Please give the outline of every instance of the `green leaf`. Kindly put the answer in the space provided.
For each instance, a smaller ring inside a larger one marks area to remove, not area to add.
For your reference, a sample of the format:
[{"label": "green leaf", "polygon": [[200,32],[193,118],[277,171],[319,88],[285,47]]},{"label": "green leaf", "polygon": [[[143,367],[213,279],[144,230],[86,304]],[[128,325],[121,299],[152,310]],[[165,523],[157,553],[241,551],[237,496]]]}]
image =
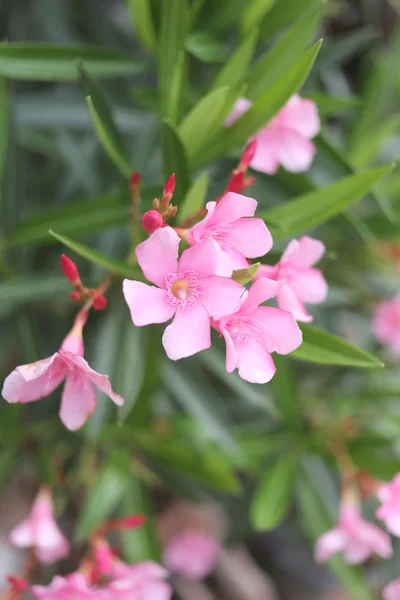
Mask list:
[{"label": "green leaf", "polygon": [[180,136],[186,149],[189,159],[191,159],[204,149],[212,138],[215,132],[219,130],[226,115],[225,110],[229,92],[229,88],[223,87],[212,91],[199,101],[199,102],[188,114],[180,124],[178,130]]},{"label": "green leaf", "polygon": [[183,222],[189,217],[197,213],[200,209],[204,207],[209,183],[209,177],[207,172],[204,172],[194,181],[187,193],[183,201],[179,207],[178,214],[179,223]]},{"label": "green leaf", "polygon": [[181,107],[183,96],[182,91],[184,83],[184,79],[186,76],[187,64],[186,55],[184,51],[179,52],[173,69],[169,92],[169,102],[167,112],[169,121],[176,125],[180,117]]},{"label": "green leaf", "polygon": [[0,130],[1,134],[0,139],[0,216],[2,212],[3,192],[3,176],[7,151],[8,141],[9,115],[9,107],[7,83],[3,78],[0,78]]},{"label": "green leaf", "polygon": [[120,135],[114,122],[112,112],[103,91],[97,83],[84,69],[82,65],[79,65],[79,73],[81,82],[87,95],[86,99],[94,127],[98,137],[107,153],[115,165],[125,177],[129,177],[133,170],[130,164],[129,158]]},{"label": "green leaf", "polygon": [[190,173],[185,149],[179,135],[171,123],[164,121],[161,128],[161,146],[163,161],[163,169],[165,181],[173,173],[175,173],[175,179],[176,183],[175,188],[174,198],[178,204],[183,200],[190,186]]},{"label": "green leaf", "polygon": [[[285,0],[285,2],[278,1],[266,15],[260,25],[260,35],[261,39],[266,39],[276,33],[282,28],[289,26],[305,12],[317,2],[314,0]],[[319,4],[323,4],[323,0],[319,0]]]},{"label": "green leaf", "polygon": [[207,63],[221,63],[226,59],[227,53],[227,49],[226,45],[211,35],[204,32],[196,32],[191,34],[186,38],[185,47],[188,52],[201,61]]},{"label": "green leaf", "polygon": [[251,281],[257,273],[258,269],[259,269],[260,263],[255,263],[249,266],[249,267],[233,271],[231,278],[235,281],[243,285],[245,285]]},{"label": "green leaf", "polygon": [[117,371],[115,375],[115,381],[118,382],[118,392],[124,399],[124,404],[118,410],[119,421],[122,422],[126,420],[133,408],[137,400],[142,387],[146,367],[145,362],[145,356],[143,351],[146,334],[146,332],[143,328],[133,327],[129,312],[127,312],[126,317],[123,322],[123,327],[119,337],[119,346],[117,366]]},{"label": "green leaf", "polygon": [[155,54],[157,50],[156,33],[152,15],[151,4],[151,0],[127,0],[127,4],[130,12],[132,25],[135,32],[138,38],[143,45],[150,53]]},{"label": "green leaf", "polygon": [[320,364],[326,364],[367,368],[376,368],[385,366],[380,360],[366,352],[354,346],[342,339],[315,326],[303,323],[299,324],[303,333],[303,343],[296,351],[291,354],[294,358]]},{"label": "green leaf", "polygon": [[274,396],[275,404],[279,409],[286,428],[290,430],[300,429],[302,420],[300,399],[298,394],[295,374],[291,363],[286,356],[274,354],[274,362],[277,370],[271,383]]},{"label": "green leaf", "polygon": [[19,450],[17,444],[6,448],[2,448],[0,454],[0,490],[7,484],[8,480],[11,475],[15,470],[15,465],[19,457]]},{"label": "green leaf", "polygon": [[385,141],[398,134],[400,127],[400,117],[398,114],[389,117],[378,125],[373,128],[363,136],[363,141],[353,147],[351,158],[354,164],[360,167],[367,165],[373,162],[379,154]]},{"label": "green leaf", "polygon": [[26,303],[34,302],[39,300],[54,299],[57,295],[64,296],[71,290],[71,284],[67,281],[65,277],[47,273],[24,275],[23,278],[12,278],[7,281],[0,283],[0,299],[1,311],[7,303],[12,308],[21,303],[28,302]]},{"label": "green leaf", "polygon": [[372,169],[346,177],[326,187],[303,195],[296,199],[263,212],[260,216],[270,223],[280,228],[274,232],[274,241],[301,233],[327,221],[346,210],[351,204],[360,199],[371,190],[376,183],[384,177],[393,169],[393,164],[382,167]]},{"label": "green leaf", "polygon": [[127,263],[104,255],[98,251],[91,248],[81,243],[75,241],[67,237],[50,230],[49,233],[63,244],[72,250],[77,254],[91,262],[98,265],[113,274],[118,274],[128,278],[141,279],[140,273],[136,267]]},{"label": "green leaf", "polygon": [[223,68],[220,70],[212,84],[210,91],[228,86],[232,89],[238,88],[242,82],[245,76],[253,55],[258,35],[258,31],[254,28],[247,36],[237,49],[227,61]]},{"label": "green leaf", "polygon": [[296,58],[305,50],[315,34],[320,20],[322,10],[322,6],[319,1],[309,8],[286,34],[268,51],[258,59],[252,67],[246,80],[247,86],[246,97],[253,101],[257,100],[260,96],[265,94],[266,90],[276,81],[281,77],[281,74],[291,66]]},{"label": "green leaf", "polygon": [[145,71],[145,64],[134,59],[128,55],[102,48],[90,47],[75,47],[31,42],[13,43],[7,43],[0,44],[0,75],[14,79],[42,81],[75,81],[79,78],[76,69],[76,61],[81,60],[85,62],[85,67],[92,76],[99,77],[113,77]]},{"label": "green leaf", "polygon": [[283,455],[271,466],[267,470],[262,476],[251,505],[250,514],[253,527],[258,530],[269,530],[275,528],[284,518],[288,510],[294,485],[296,462],[296,457],[289,455]]},{"label": "green leaf", "polygon": [[242,33],[246,33],[250,31],[255,27],[257,27],[260,22],[265,16],[272,8],[276,1],[277,0],[252,0],[245,9],[241,16],[240,23]]},{"label": "green leaf", "polygon": [[314,101],[317,105],[319,116],[322,118],[334,117],[340,113],[355,109],[361,106],[362,101],[359,97],[349,96],[333,96],[326,94],[317,92],[315,93],[307,93],[304,97]]}]

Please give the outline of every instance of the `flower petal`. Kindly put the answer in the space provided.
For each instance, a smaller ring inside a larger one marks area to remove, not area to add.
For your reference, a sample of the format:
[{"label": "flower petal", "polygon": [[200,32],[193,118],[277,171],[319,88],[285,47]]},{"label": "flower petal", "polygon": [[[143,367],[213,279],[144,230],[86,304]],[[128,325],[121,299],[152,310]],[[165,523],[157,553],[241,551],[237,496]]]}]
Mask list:
[{"label": "flower petal", "polygon": [[62,396],[60,411],[60,418],[68,430],[74,431],[80,428],[95,409],[97,405],[95,388],[89,379],[82,372],[78,371],[71,371],[67,377]]},{"label": "flower petal", "polygon": [[133,281],[125,279],[123,282],[123,290],[124,296],[130,310],[133,323],[137,326],[143,326],[152,323],[164,323],[173,317],[176,307],[169,303],[166,299],[166,293],[165,289],[156,288],[137,281]]},{"label": "flower petal", "polygon": [[277,136],[278,141],[275,149],[277,157],[281,165],[287,170],[294,173],[306,172],[310,167],[316,152],[316,149],[313,143],[294,130],[286,127],[281,127]]},{"label": "flower petal", "polygon": [[20,523],[13,529],[9,535],[9,539],[10,543],[18,547],[29,547],[34,545],[34,534],[31,519],[29,518],[24,520]]},{"label": "flower petal", "polygon": [[196,272],[201,278],[210,275],[218,275],[230,277],[232,273],[232,267],[230,259],[225,254],[217,243],[210,237],[199,242],[183,252],[179,260],[178,271],[180,273],[191,271]]},{"label": "flower petal", "polygon": [[335,527],[319,537],[316,543],[315,550],[315,561],[318,563],[322,563],[330,559],[334,555],[343,551],[346,547],[348,539],[345,533],[341,528]]},{"label": "flower petal", "polygon": [[67,371],[67,367],[57,351],[51,357],[38,361],[35,363],[19,366],[7,377],[3,385],[2,394],[5,400],[10,403],[15,403],[19,402],[24,403],[35,401],[49,394],[55,390],[65,378]]},{"label": "flower petal", "polygon": [[264,256],[271,249],[273,244],[272,237],[267,227],[262,219],[256,218],[242,218],[232,223],[231,228],[232,234],[235,240],[235,246],[246,258],[254,258]]},{"label": "flower petal", "polygon": [[276,352],[283,355],[292,352],[300,346],[302,342],[302,333],[295,320],[294,316],[290,313],[279,308],[266,306],[260,307],[253,312],[254,318],[260,321],[266,329],[262,334],[262,342],[265,349],[269,352]]},{"label": "flower petal", "polygon": [[300,298],[302,302],[315,303],[315,304],[325,301],[328,291],[328,286],[326,281],[320,270],[315,268],[306,268],[301,270],[300,270],[291,277],[288,283],[295,294]]},{"label": "flower petal", "polygon": [[205,217],[199,222],[192,227],[187,233],[185,237],[186,241],[191,245],[193,245],[201,240],[204,232],[207,228],[210,220],[215,210],[217,204],[215,201],[211,201],[206,204],[207,213]]},{"label": "flower petal", "polygon": [[235,341],[235,348],[237,355],[238,373],[241,378],[252,383],[263,384],[269,382],[275,373],[276,369],[271,355],[258,343],[253,340],[238,343]]},{"label": "flower petal", "polygon": [[253,138],[257,140],[257,145],[255,153],[251,163],[252,169],[270,175],[276,173],[279,167],[279,162],[276,151],[276,139],[274,131],[273,132],[268,125]]},{"label": "flower petal", "polygon": [[399,600],[400,596],[400,578],[397,578],[388,584],[384,589],[382,595],[382,599],[385,600]]},{"label": "flower petal", "polygon": [[292,262],[291,261],[291,266],[300,267],[310,267],[317,263],[321,259],[324,254],[326,250],[325,246],[320,240],[314,239],[308,236],[302,236],[298,241],[298,251],[296,256]]},{"label": "flower petal", "polygon": [[257,202],[255,199],[233,192],[227,192],[220,200],[217,204],[208,225],[215,227],[219,225],[223,226],[229,223],[231,223],[243,217],[253,217],[257,207]]},{"label": "flower petal", "polygon": [[279,123],[294,130],[306,138],[311,139],[315,137],[320,132],[320,121],[316,104],[312,101],[308,99],[301,99],[298,95],[294,95],[280,112],[279,115]]},{"label": "flower petal", "polygon": [[266,301],[277,296],[285,282],[283,281],[277,281],[264,277],[260,277],[253,283],[248,292],[248,295],[241,308],[241,312],[253,310]]},{"label": "flower petal", "polygon": [[39,560],[42,564],[50,564],[68,556],[70,548],[69,543],[58,527],[55,521],[47,519],[40,523],[38,523],[36,530],[35,551]]},{"label": "flower petal", "polygon": [[244,114],[250,109],[253,103],[249,99],[242,97],[237,99],[230,113],[224,122],[224,127],[230,127],[234,123]]},{"label": "flower petal", "polygon": [[176,233],[171,227],[167,226],[156,230],[147,240],[138,245],[135,251],[138,262],[146,278],[151,282],[161,288],[165,288],[166,275],[169,273],[176,273],[177,269],[178,251],[180,239]]},{"label": "flower petal", "polygon": [[204,279],[201,284],[199,301],[203,304],[209,314],[213,319],[218,320],[222,317],[234,313],[239,307],[242,300],[247,294],[246,289],[240,284],[226,277],[215,276],[211,276]]},{"label": "flower petal", "polygon": [[162,342],[167,355],[172,360],[177,360],[189,356],[206,349],[211,346],[210,319],[203,305],[198,303],[192,307],[183,309],[179,306],[173,321],[166,329],[163,335]]},{"label": "flower petal", "polygon": [[222,329],[222,333],[226,343],[226,369],[228,373],[232,373],[238,366],[238,362],[235,345],[231,337],[226,329]]},{"label": "flower petal", "polygon": [[285,283],[282,288],[279,292],[277,296],[277,301],[278,305],[282,310],[287,311],[293,314],[294,318],[299,321],[306,322],[310,322],[314,319],[305,309],[304,305],[289,285]]},{"label": "flower petal", "polygon": [[124,404],[124,399],[118,394],[113,391],[109,380],[109,376],[104,374],[99,373],[91,368],[85,359],[81,357],[74,357],[72,360],[74,364],[76,369],[80,370],[83,376],[87,378],[91,382],[94,384],[116,404],[120,406]]}]

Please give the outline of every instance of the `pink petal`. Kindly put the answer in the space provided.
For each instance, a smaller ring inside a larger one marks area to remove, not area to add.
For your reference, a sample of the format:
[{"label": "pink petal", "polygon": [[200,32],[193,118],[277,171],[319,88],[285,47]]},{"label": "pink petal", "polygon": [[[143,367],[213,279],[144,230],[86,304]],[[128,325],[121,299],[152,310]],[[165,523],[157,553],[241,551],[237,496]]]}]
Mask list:
[{"label": "pink petal", "polygon": [[203,305],[199,303],[189,308],[178,308],[173,321],[166,329],[163,335],[162,342],[167,355],[172,360],[177,360],[189,356],[211,347],[210,319]]},{"label": "pink petal", "polygon": [[37,525],[36,533],[37,537],[35,547],[37,556],[40,562],[44,564],[50,564],[68,556],[70,548],[69,543],[53,520],[47,520]]},{"label": "pink petal", "polygon": [[151,582],[145,585],[140,591],[140,600],[170,600],[172,596],[173,591],[170,585],[165,582],[158,582]]},{"label": "pink petal", "polygon": [[282,288],[277,295],[277,299],[278,305],[281,309],[289,312],[293,314],[294,318],[299,321],[306,322],[310,322],[314,319],[305,309],[304,305],[295,293],[288,284],[284,284]]},{"label": "pink petal", "polygon": [[284,283],[283,281],[277,281],[263,277],[260,277],[253,283],[248,292],[248,295],[241,308],[241,312],[249,311],[257,307],[264,302],[276,296],[280,291]]},{"label": "pink petal", "polygon": [[209,238],[201,241],[183,252],[179,260],[178,268],[178,272],[181,273],[192,271],[196,272],[201,278],[210,275],[220,275],[229,277],[232,273],[231,261],[228,260],[225,254],[217,243],[213,239]]},{"label": "pink petal", "polygon": [[360,564],[367,560],[371,555],[372,551],[365,543],[360,540],[354,539],[355,540],[350,539],[347,546],[343,552],[344,559],[348,564],[353,565]]},{"label": "pink petal", "polygon": [[267,265],[261,264],[258,270],[256,275],[256,279],[263,278],[269,279],[272,280],[278,280],[279,278],[279,264],[277,265]]},{"label": "pink petal", "polygon": [[255,136],[257,143],[256,151],[251,164],[252,169],[267,174],[272,175],[277,172],[279,166],[279,162],[276,151],[276,139],[274,131],[268,126]]},{"label": "pink petal", "polygon": [[249,267],[249,261],[245,258],[243,254],[237,250],[227,247],[223,250],[229,259],[231,268],[234,270],[240,270]]},{"label": "pink petal", "polygon": [[138,563],[133,565],[129,565],[119,560],[114,560],[114,569],[112,574],[113,578],[129,578],[130,580],[141,581],[147,579],[164,579],[168,577],[168,571],[156,562],[149,560]]},{"label": "pink petal", "polygon": [[302,302],[314,303],[316,304],[325,300],[328,292],[328,287],[325,279],[320,270],[313,268],[307,268],[300,271],[290,278],[289,284],[294,293],[300,298]]},{"label": "pink petal", "polygon": [[10,543],[18,547],[28,547],[33,546],[34,542],[34,536],[32,522],[30,518],[24,520],[20,523],[13,529],[9,535],[9,539]]},{"label": "pink petal", "polygon": [[297,173],[307,171],[310,167],[316,152],[314,144],[294,130],[285,127],[281,127],[277,136],[278,142],[275,149],[277,158],[282,166],[290,172]]},{"label": "pink petal", "polygon": [[300,250],[300,246],[299,241],[294,239],[290,241],[290,242],[283,253],[281,258],[280,263],[286,267],[290,262],[289,266],[291,266],[294,261],[299,254]]},{"label": "pink petal", "polygon": [[125,279],[123,282],[123,290],[124,296],[130,310],[133,323],[137,326],[143,326],[152,323],[163,323],[171,319],[175,312],[176,307],[169,303],[166,299],[166,290],[147,285],[143,283]]},{"label": "pink petal", "polygon": [[161,288],[165,288],[166,275],[169,273],[177,273],[178,248],[180,240],[177,234],[171,227],[167,226],[156,230],[146,241],[138,245],[135,251],[138,262],[146,278],[151,282]]},{"label": "pink petal", "polygon": [[257,207],[257,202],[255,199],[233,192],[227,192],[217,204],[208,225],[215,227],[219,225],[223,226],[238,220],[244,217],[253,217]]},{"label": "pink petal", "polygon": [[200,580],[207,576],[214,570],[220,549],[220,545],[215,538],[201,531],[187,529],[178,534],[170,540],[166,546],[163,557],[163,562],[171,572],[177,573],[191,580]]},{"label": "pink petal", "polygon": [[60,418],[68,430],[74,431],[83,426],[87,419],[97,406],[95,388],[85,374],[79,371],[71,371],[66,380],[66,383],[63,391],[60,410]]},{"label": "pink petal", "polygon": [[275,351],[284,355],[292,352],[300,346],[302,342],[302,333],[295,320],[292,314],[279,308],[271,307],[258,307],[253,314],[255,319],[264,325],[266,329],[262,334],[262,343],[265,349],[270,353]]},{"label": "pink petal", "polygon": [[271,356],[262,346],[252,340],[239,343],[235,342],[235,347],[237,355],[238,370],[239,376],[243,379],[252,383],[263,384],[269,382],[275,373],[276,369]]},{"label": "pink petal", "polygon": [[108,375],[101,374],[92,369],[87,362],[81,357],[74,357],[73,362],[76,368],[80,370],[82,374],[94,384],[116,404],[120,406],[124,404],[124,399],[117,393],[113,392],[109,379]]},{"label": "pink petal", "polygon": [[51,357],[38,361],[34,363],[17,367],[6,379],[3,386],[2,395],[7,402],[14,403],[20,402],[25,403],[37,400],[53,392],[64,379],[67,373],[67,367],[57,351]]},{"label": "pink petal", "polygon": [[348,541],[347,536],[340,527],[336,527],[328,531],[319,537],[316,543],[315,550],[315,561],[318,563],[322,563],[330,559],[334,555],[344,550]]},{"label": "pink petal", "polygon": [[389,558],[393,553],[392,545],[390,536],[378,526],[367,521],[363,521],[359,524],[360,541],[370,548],[372,552],[385,559]]},{"label": "pink petal", "polygon": [[203,239],[203,233],[207,230],[209,223],[217,205],[216,201],[211,201],[206,204],[207,214],[203,219],[192,227],[187,233],[185,237],[186,241],[191,245],[193,245]]},{"label": "pink petal", "polygon": [[262,219],[256,218],[242,218],[231,224],[231,232],[235,239],[235,246],[246,258],[254,258],[264,256],[271,249],[273,244],[272,237],[267,227]]},{"label": "pink petal", "polygon": [[222,333],[226,343],[226,369],[228,373],[232,373],[236,369],[238,365],[238,359],[234,342],[226,329],[222,329]]},{"label": "pink petal", "polygon": [[306,138],[311,139],[315,137],[320,132],[320,121],[316,104],[312,101],[308,99],[301,99],[298,95],[294,95],[280,112],[280,124],[285,126],[294,130]]},{"label": "pink petal", "polygon": [[291,263],[291,266],[302,267],[310,267],[317,263],[321,259],[324,254],[326,250],[325,246],[320,240],[314,239],[308,236],[302,236],[298,241],[298,251],[297,255]]},{"label": "pink petal", "polygon": [[239,307],[243,297],[246,295],[246,289],[240,284],[226,277],[213,276],[203,279],[200,290],[200,296],[199,300],[204,306],[212,319],[218,320],[222,317],[234,313]]},{"label": "pink petal", "polygon": [[400,600],[400,578],[397,578],[388,584],[384,589],[382,595],[382,599],[385,600]]},{"label": "pink petal", "polygon": [[245,113],[251,108],[252,102],[246,98],[242,97],[237,99],[233,107],[231,112],[228,116],[224,122],[224,127],[229,127],[241,117]]}]

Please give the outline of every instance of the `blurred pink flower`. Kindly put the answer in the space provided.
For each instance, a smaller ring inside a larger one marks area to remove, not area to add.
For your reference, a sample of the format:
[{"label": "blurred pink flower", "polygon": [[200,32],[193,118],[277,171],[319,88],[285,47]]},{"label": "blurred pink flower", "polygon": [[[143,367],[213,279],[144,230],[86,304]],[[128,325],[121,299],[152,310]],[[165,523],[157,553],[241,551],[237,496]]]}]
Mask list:
[{"label": "blurred pink flower", "polygon": [[211,239],[216,241],[227,257],[228,263],[233,269],[239,269],[247,267],[248,263],[245,258],[256,258],[264,255],[272,248],[272,237],[263,220],[259,218],[252,218],[257,208],[257,200],[232,192],[227,192],[219,202],[208,202],[206,206],[208,211],[207,216],[188,231],[186,238],[189,244],[193,245],[205,239]]},{"label": "blurred pink flower", "polygon": [[157,563],[150,561],[146,561],[133,565],[128,565],[119,560],[116,560],[112,574],[113,581],[108,584],[106,588],[109,600],[170,600],[172,593],[172,589],[170,585],[163,580],[167,578],[168,572]]},{"label": "blurred pink flower", "polygon": [[133,323],[137,326],[143,326],[152,323],[163,323],[174,317],[173,321],[166,329],[162,339],[165,350],[170,359],[175,360],[192,355],[211,346],[210,318],[218,319],[236,310],[245,291],[242,286],[229,278],[233,269],[227,266],[224,253],[213,239],[207,239],[184,251],[178,261],[179,237],[173,229],[167,226],[156,231],[144,242],[137,246],[136,251],[137,260],[146,278],[158,287],[153,287],[138,281],[123,280],[124,296],[130,310]]},{"label": "blurred pink flower", "polygon": [[163,558],[163,562],[172,573],[177,573],[191,580],[199,580],[205,578],[214,570],[220,549],[220,545],[215,538],[204,532],[197,530],[184,530],[169,541],[164,551]]},{"label": "blurred pink flower", "polygon": [[33,596],[40,600],[97,600],[104,599],[111,600],[100,590],[89,586],[84,576],[80,573],[76,572],[63,577],[58,575],[54,577],[50,584],[47,586],[36,585],[32,587]]},{"label": "blurred pink flower", "polygon": [[83,321],[79,319],[82,312],[80,312],[72,330],[64,340],[60,349],[51,356],[31,364],[19,366],[7,377],[3,385],[2,394],[6,401],[10,403],[26,403],[35,401],[50,394],[66,379],[65,385],[62,395],[60,411],[60,419],[69,430],[78,430],[97,407],[95,385],[118,405],[123,405],[123,398],[112,391],[108,376],[98,373],[92,369],[83,357],[84,348],[82,334]]},{"label": "blurred pink flower", "polygon": [[385,600],[400,600],[400,578],[398,578],[387,584],[382,593],[382,599]]},{"label": "blurred pink flower", "polygon": [[319,304],[326,298],[328,289],[327,284],[320,270],[312,267],[318,262],[325,252],[325,245],[321,241],[304,236],[298,240],[292,240],[287,247],[280,260],[275,266],[261,265],[255,278],[264,277],[278,281],[282,281],[283,285],[277,295],[278,306],[282,309],[291,312],[298,321],[309,322],[314,319],[305,309],[304,303]]},{"label": "blurred pink flower", "polygon": [[327,561],[334,555],[340,552],[343,553],[344,559],[348,564],[359,564],[368,559],[371,555],[376,554],[385,559],[389,558],[393,553],[390,536],[375,525],[363,519],[358,505],[353,503],[343,503],[340,508],[339,522],[337,526],[323,534],[317,541],[315,549],[315,560],[320,563]]},{"label": "blurred pink flower", "polygon": [[299,347],[302,341],[302,334],[292,314],[279,308],[267,306],[260,306],[260,304],[276,296],[282,287],[282,282],[273,281],[265,278],[259,278],[251,287],[237,312],[222,318],[214,326],[225,337],[226,347],[226,368],[228,372],[233,372],[237,367],[240,377],[250,382],[263,384],[271,380],[276,370],[271,353],[287,354]]},{"label": "blurred pink flower", "polygon": [[391,299],[383,301],[376,306],[373,324],[373,330],[375,335],[379,342],[390,347],[393,353],[396,357],[400,357],[400,296],[397,296]]},{"label": "blurred pink flower", "polygon": [[377,510],[376,514],[376,518],[383,520],[388,531],[393,534],[400,537],[400,474],[397,474],[391,482],[381,485],[376,492],[376,496],[382,504]]},{"label": "blurred pink flower", "polygon": [[70,547],[68,541],[62,533],[54,519],[54,510],[51,491],[48,487],[43,486],[40,490],[34,502],[29,516],[12,530],[9,536],[10,542],[15,546],[24,548],[33,547],[38,560],[44,564],[50,564],[66,557],[69,553]]},{"label": "blurred pink flower", "polygon": [[[251,163],[251,167],[256,170],[268,174],[274,174],[281,165],[289,171],[296,173],[303,172],[309,169],[316,152],[315,145],[310,141],[320,132],[320,122],[316,105],[313,101],[301,98],[295,94],[272,120],[263,127],[253,138],[257,140],[257,147],[255,155]],[[245,98],[239,98],[235,104],[231,113],[225,122],[225,126],[230,126],[252,107],[252,103]]]}]

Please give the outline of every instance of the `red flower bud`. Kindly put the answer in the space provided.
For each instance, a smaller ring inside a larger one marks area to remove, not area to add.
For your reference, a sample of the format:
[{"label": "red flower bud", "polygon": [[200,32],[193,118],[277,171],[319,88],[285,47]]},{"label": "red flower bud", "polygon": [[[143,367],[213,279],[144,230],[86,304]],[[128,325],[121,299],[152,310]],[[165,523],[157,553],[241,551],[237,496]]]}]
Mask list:
[{"label": "red flower bud", "polygon": [[78,269],[74,262],[65,255],[61,255],[61,269],[64,275],[71,283],[75,283],[79,281],[80,277]]},{"label": "red flower bud", "polygon": [[96,297],[95,297],[93,301],[93,308],[100,311],[105,309],[107,305],[108,302],[104,295],[100,295]]},{"label": "red flower bud", "polygon": [[248,144],[243,153],[239,164],[239,170],[244,171],[246,171],[249,167],[254,157],[256,150],[257,146],[257,142],[258,141],[254,140]]},{"label": "red flower bud", "polygon": [[81,300],[81,297],[79,293],[75,291],[70,293],[70,297],[73,301],[78,302],[82,301]]},{"label": "red flower bud", "polygon": [[137,171],[136,171],[131,175],[130,180],[130,184],[133,185],[138,185],[140,182],[140,173]]},{"label": "red flower bud", "polygon": [[28,589],[28,582],[24,579],[20,577],[15,577],[10,575],[6,577],[8,578],[7,579],[12,588],[13,589],[17,591],[24,591]]},{"label": "red flower bud", "polygon": [[163,219],[161,215],[158,211],[154,210],[150,210],[143,214],[141,221],[143,229],[147,232],[150,233],[154,232],[158,228],[162,227],[163,223]]},{"label": "red flower bud", "polygon": [[146,522],[146,516],[139,514],[134,514],[118,519],[111,520],[106,523],[107,529],[117,530],[121,530],[132,529],[140,527]]},{"label": "red flower bud", "polygon": [[239,193],[242,191],[244,180],[244,173],[242,172],[237,172],[232,175],[226,190],[228,192],[232,192]]},{"label": "red flower bud", "polygon": [[176,174],[172,173],[166,182],[164,187],[163,194],[163,198],[171,198],[174,192],[175,188],[175,175]]}]

